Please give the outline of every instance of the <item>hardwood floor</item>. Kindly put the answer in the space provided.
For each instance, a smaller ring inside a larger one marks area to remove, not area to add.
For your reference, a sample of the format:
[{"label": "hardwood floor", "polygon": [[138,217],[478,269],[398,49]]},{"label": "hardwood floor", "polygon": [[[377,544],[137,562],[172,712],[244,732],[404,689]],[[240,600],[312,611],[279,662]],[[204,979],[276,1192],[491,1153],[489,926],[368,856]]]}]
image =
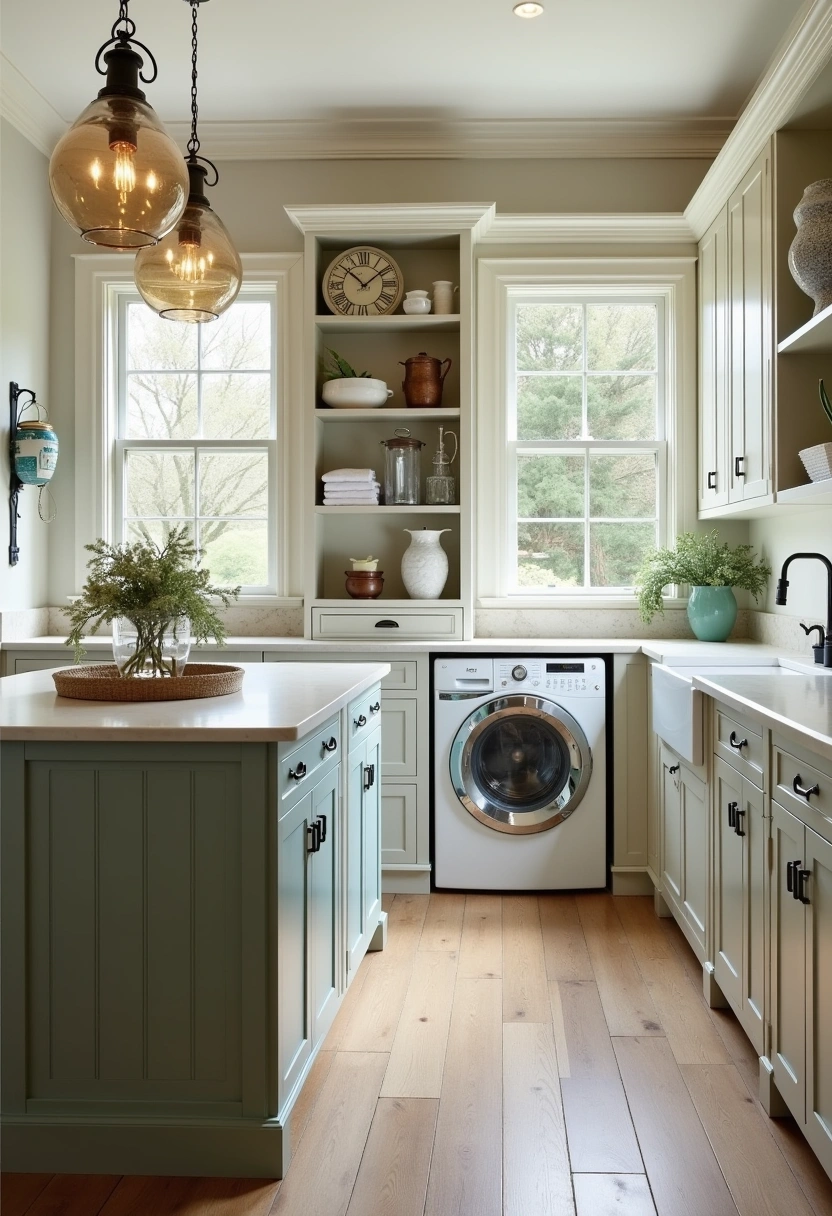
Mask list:
[{"label": "hardwood floor", "polygon": [[389,949],[364,959],[294,1110],[294,1158],[284,1181],[3,1174],[1,1216],[785,1216],[832,1216],[832,1186],[791,1119],[769,1121],[757,1101],[755,1053],[729,1011],[708,1009],[701,995],[701,969],[674,923],[654,918],[651,900],[605,896],[388,896]]}]

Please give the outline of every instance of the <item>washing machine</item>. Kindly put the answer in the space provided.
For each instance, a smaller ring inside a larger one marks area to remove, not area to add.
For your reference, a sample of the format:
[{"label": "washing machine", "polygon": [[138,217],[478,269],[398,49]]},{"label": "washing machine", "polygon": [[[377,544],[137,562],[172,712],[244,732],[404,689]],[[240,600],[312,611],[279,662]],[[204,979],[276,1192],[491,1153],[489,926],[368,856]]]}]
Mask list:
[{"label": "washing machine", "polygon": [[602,658],[541,657],[474,658],[443,656],[433,662],[434,734],[434,874],[436,887],[477,890],[561,890],[605,887],[607,879],[606,823],[605,666]]}]

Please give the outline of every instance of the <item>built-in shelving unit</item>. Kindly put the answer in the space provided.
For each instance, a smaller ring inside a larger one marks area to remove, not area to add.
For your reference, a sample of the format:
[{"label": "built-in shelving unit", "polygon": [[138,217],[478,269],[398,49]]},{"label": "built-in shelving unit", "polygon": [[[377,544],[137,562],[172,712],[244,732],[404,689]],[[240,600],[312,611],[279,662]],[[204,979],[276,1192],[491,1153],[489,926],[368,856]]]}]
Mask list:
[{"label": "built-in shelving unit", "polygon": [[[489,206],[451,205],[426,206],[347,206],[287,208],[288,215],[304,235],[305,302],[304,306],[305,414],[303,467],[305,536],[304,602],[306,636],[315,636],[316,609],[336,609],[351,638],[360,633],[362,613],[368,620],[368,638],[378,639],[373,620],[382,611],[455,612],[460,638],[473,635],[472,503],[473,245],[475,230],[490,213]],[[339,467],[372,468],[383,485],[384,442],[405,426],[423,445],[421,460],[421,501],[442,425],[458,435],[459,453],[452,470],[457,481],[457,503],[449,506],[395,505],[323,506],[323,474]],[[402,270],[406,290],[426,289],[439,278],[458,284],[459,313],[451,315],[410,316],[400,312],[381,317],[343,317],[329,313],[321,291],[321,277],[336,253],[358,244],[370,244],[389,251]],[[321,399],[322,365],[327,348],[334,349],[359,372],[384,380],[394,393],[389,405],[376,409],[337,410],[325,407]],[[401,578],[401,560],[411,540],[407,533],[420,528],[443,529],[442,544],[450,562],[447,582],[439,601],[409,600]],[[402,387],[405,360],[421,351],[452,363],[445,379],[442,408],[413,410],[405,405]],[[384,572],[384,593],[376,600],[354,600],[345,593],[345,573],[351,558],[373,553]]]},{"label": "built-in shelving unit", "polygon": [[778,353],[832,353],[832,305],[830,305],[788,336],[778,344]]},{"label": "built-in shelving unit", "polygon": [[832,478],[817,482],[813,482],[789,489],[780,490],[777,494],[777,503],[797,506],[802,505],[819,507],[824,506],[832,506]]}]

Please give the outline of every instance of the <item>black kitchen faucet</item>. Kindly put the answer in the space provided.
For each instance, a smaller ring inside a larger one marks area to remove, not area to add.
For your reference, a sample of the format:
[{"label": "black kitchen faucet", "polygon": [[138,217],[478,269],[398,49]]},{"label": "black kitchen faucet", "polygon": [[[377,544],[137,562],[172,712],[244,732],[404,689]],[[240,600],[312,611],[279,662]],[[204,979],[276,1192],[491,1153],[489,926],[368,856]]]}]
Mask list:
[{"label": "black kitchen faucet", "polygon": [[827,620],[824,643],[823,665],[832,669],[832,563],[825,555],[815,552],[799,552],[791,555],[784,561],[777,584],[775,602],[779,607],[787,604],[787,591],[789,584],[786,575],[790,564],[796,559],[814,559],[823,563],[826,568],[827,576]]}]

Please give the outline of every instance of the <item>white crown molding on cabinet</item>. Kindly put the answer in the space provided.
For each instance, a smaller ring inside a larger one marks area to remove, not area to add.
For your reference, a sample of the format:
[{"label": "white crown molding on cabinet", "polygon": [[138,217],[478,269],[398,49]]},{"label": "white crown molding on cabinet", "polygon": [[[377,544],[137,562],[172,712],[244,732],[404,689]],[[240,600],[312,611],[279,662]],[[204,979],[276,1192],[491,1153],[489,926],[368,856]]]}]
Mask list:
[{"label": "white crown molding on cabinet", "polygon": [[762,150],[768,138],[788,121],[797,103],[832,56],[832,0],[808,0],[782,41],[752,96],[685,211],[685,216],[696,239],[701,239],[746,170]]},{"label": "white crown molding on cabinet", "polygon": [[480,243],[487,245],[529,245],[574,243],[611,244],[637,244],[690,243],[693,239],[693,232],[684,213],[627,213],[565,214],[512,214],[496,215],[487,232],[480,237]]},{"label": "white crown molding on cabinet", "polygon": [[58,140],[68,127],[66,122],[51,105],[18,70],[5,55],[0,53],[0,115],[8,121],[44,155],[49,156]]},{"label": "white crown molding on cabinet", "polygon": [[494,222],[496,207],[494,203],[434,203],[436,204],[288,205],[283,209],[301,233],[325,237],[361,238],[369,229],[380,237],[403,235],[417,231],[421,234],[446,235],[470,230],[480,240]]}]

